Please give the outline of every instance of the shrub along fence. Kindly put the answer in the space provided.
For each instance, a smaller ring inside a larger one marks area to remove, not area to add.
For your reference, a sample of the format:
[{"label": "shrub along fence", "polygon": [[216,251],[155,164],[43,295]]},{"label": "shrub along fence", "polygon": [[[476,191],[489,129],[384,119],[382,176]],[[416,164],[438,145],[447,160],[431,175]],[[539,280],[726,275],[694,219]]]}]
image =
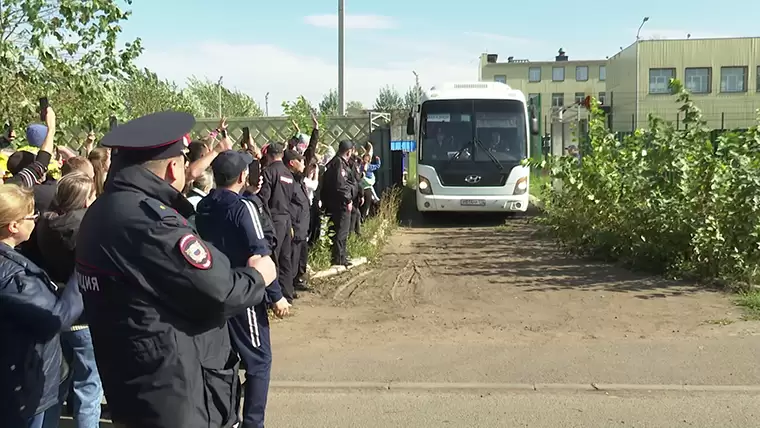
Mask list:
[{"label": "shrub along fence", "polygon": [[545,216],[540,220],[568,250],[585,256],[623,262],[633,267],[676,276],[688,276],[706,280],[721,279],[738,284],[758,284],[760,270],[760,125],[741,131],[714,133],[704,120],[701,112],[679,82],[675,80],[671,82],[682,116],[679,131],[673,124],[651,116],[647,126],[620,140],[608,131],[602,112],[593,106],[589,132],[591,149],[580,161],[573,157],[549,157],[543,161],[530,161],[537,167],[545,167],[561,186],[546,185],[543,191]]}]

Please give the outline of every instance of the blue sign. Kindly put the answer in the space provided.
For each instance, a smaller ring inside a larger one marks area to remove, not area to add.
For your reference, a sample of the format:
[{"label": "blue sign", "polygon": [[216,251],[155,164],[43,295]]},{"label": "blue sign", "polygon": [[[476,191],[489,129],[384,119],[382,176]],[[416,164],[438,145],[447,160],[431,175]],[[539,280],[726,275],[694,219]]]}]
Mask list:
[{"label": "blue sign", "polygon": [[402,141],[401,139],[397,141],[391,141],[390,145],[392,151],[396,151],[411,152],[416,150],[416,141],[410,140]]}]

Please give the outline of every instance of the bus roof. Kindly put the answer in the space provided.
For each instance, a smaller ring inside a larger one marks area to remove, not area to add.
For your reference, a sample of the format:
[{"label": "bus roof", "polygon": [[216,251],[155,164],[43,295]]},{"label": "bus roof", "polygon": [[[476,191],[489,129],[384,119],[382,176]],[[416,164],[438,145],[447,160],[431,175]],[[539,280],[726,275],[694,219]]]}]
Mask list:
[{"label": "bus roof", "polygon": [[525,96],[520,90],[515,90],[506,84],[498,82],[453,82],[449,83],[435,84],[421,100],[421,103],[430,100],[472,99],[493,99],[526,101]]}]

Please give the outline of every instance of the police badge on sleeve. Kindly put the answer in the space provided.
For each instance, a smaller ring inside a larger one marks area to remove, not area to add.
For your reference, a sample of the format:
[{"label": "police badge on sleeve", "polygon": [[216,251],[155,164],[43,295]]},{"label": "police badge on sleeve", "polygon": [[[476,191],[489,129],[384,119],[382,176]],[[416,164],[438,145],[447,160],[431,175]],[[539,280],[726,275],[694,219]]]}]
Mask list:
[{"label": "police badge on sleeve", "polygon": [[190,265],[198,269],[206,270],[210,268],[212,264],[212,258],[209,249],[202,241],[192,234],[187,234],[182,237],[179,242],[179,248],[182,255]]}]

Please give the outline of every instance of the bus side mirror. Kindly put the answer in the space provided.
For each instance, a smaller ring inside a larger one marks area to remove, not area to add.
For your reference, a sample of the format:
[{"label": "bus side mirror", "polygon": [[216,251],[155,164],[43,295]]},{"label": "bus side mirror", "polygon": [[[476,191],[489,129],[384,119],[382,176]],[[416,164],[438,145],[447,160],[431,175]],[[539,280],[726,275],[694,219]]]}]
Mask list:
[{"label": "bus side mirror", "polygon": [[531,117],[530,122],[530,130],[532,135],[539,135],[539,126],[538,119],[535,117]]},{"label": "bus side mirror", "polygon": [[530,127],[530,131],[532,135],[539,135],[540,130],[539,129],[539,125],[535,105],[531,102],[529,109]]},{"label": "bus side mirror", "polygon": [[410,114],[407,120],[406,127],[406,131],[407,135],[411,136],[415,134],[415,122],[414,117]]}]

